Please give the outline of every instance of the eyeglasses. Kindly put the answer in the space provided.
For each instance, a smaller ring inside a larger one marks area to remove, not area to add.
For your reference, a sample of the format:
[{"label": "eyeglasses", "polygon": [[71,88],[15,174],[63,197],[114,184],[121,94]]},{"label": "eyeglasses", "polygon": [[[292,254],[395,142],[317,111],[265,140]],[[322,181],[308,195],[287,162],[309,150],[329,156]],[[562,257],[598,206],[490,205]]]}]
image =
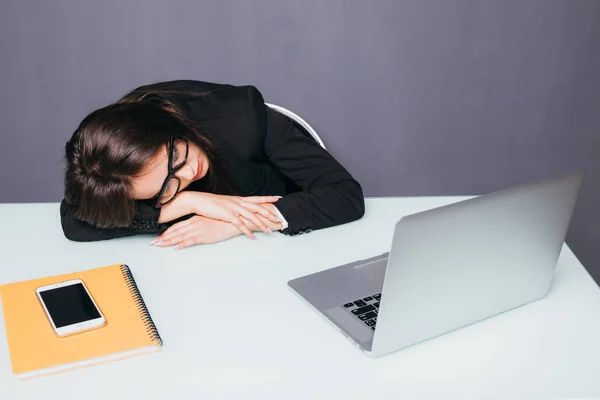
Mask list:
[{"label": "eyeglasses", "polygon": [[[155,204],[154,207],[159,208],[171,202],[179,191],[181,184],[181,180],[174,174],[184,166],[187,160],[189,147],[187,140],[176,137],[171,137],[169,140],[169,153],[168,174],[164,182]],[[185,152],[181,151],[185,147]]]}]

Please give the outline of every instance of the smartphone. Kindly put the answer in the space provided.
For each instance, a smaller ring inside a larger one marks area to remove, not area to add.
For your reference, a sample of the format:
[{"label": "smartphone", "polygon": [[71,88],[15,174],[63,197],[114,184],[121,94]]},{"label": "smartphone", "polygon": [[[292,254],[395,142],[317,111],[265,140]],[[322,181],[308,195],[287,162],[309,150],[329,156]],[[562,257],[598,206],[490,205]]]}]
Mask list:
[{"label": "smartphone", "polygon": [[63,337],[105,326],[106,321],[100,310],[94,301],[83,281],[79,279],[75,279],[37,288],[36,293],[51,324],[55,332],[59,337]]}]

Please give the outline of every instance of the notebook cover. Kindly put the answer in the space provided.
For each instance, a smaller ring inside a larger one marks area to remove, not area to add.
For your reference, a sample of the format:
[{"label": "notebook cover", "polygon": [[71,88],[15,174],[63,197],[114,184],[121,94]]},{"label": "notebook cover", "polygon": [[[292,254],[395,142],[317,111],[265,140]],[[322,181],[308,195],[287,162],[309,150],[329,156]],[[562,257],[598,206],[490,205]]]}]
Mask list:
[{"label": "notebook cover", "polygon": [[[153,346],[159,349],[162,343],[127,266],[117,264],[86,271],[8,284],[0,286],[6,332],[13,373],[17,375],[34,371]],[[62,338],[57,336],[48,320],[36,293],[36,288],[72,279],[82,279],[106,319],[106,325],[97,329]]]}]

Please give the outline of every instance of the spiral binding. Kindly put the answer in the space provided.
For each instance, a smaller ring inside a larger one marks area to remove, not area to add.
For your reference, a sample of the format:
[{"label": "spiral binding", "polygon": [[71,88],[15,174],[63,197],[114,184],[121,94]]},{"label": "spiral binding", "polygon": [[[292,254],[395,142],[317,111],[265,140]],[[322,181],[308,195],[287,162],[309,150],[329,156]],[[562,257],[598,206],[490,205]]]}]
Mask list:
[{"label": "spiral binding", "polygon": [[127,284],[129,290],[135,302],[137,309],[141,316],[147,332],[151,340],[158,342],[161,347],[163,342],[153,321],[138,288],[130,269],[127,265],[121,265],[121,272]]}]

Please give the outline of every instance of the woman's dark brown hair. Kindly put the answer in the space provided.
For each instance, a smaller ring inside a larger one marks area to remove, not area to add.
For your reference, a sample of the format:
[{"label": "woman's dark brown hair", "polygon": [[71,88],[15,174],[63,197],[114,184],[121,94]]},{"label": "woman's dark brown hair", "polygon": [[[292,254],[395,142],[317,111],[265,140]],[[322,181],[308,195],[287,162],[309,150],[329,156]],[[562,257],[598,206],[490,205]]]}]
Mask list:
[{"label": "woman's dark brown hair", "polygon": [[214,193],[233,194],[235,190],[225,171],[222,161],[217,150],[201,132],[201,128],[191,122],[173,102],[169,101],[163,92],[138,92],[134,91],[124,97],[116,103],[94,111],[85,117],[66,145],[65,199],[71,205],[76,207],[76,218],[100,228],[112,228],[129,226],[135,214],[136,201],[131,198],[132,179],[140,174],[149,161],[167,144],[171,136],[179,136],[198,146],[207,156],[211,166],[207,178],[209,191]]}]

